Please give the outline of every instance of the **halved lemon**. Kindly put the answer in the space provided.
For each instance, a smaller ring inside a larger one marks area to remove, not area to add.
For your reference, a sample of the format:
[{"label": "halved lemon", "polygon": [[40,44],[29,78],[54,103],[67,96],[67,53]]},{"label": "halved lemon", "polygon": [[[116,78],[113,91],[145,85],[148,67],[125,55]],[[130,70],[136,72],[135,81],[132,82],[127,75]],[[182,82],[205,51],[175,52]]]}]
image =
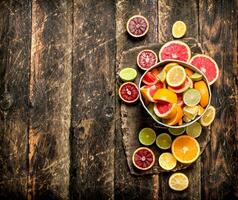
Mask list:
[{"label": "halved lemon", "polygon": [[168,65],[167,63],[163,69],[166,73],[172,68],[175,66],[180,66],[176,63],[168,63]]},{"label": "halved lemon", "polygon": [[177,87],[183,84],[186,78],[186,73],[183,67],[181,66],[175,66],[169,70],[166,75],[166,80],[169,86],[176,87]]},{"label": "halved lemon", "polygon": [[213,106],[209,106],[205,113],[203,115],[200,120],[201,125],[204,126],[208,126],[213,122],[215,118],[216,110]]},{"label": "halved lemon", "polygon": [[169,179],[169,187],[174,190],[177,191],[182,191],[186,189],[188,187],[189,183],[188,177],[183,173],[175,173],[171,175]]},{"label": "halved lemon", "polygon": [[182,21],[177,21],[173,24],[172,29],[172,34],[174,38],[180,38],[184,36],[186,32],[187,28],[186,29],[186,24]]},{"label": "halved lemon", "polygon": [[162,153],[159,158],[159,164],[161,167],[162,168],[166,170],[171,170],[176,167],[177,161],[174,156],[170,153],[168,152],[164,152],[166,153]]}]

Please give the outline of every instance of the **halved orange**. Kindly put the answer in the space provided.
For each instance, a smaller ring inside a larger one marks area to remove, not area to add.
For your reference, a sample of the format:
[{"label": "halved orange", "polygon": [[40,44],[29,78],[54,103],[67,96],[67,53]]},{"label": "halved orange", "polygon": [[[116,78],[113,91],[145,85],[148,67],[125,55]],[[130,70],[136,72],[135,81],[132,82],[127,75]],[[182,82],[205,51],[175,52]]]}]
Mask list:
[{"label": "halved orange", "polygon": [[179,105],[175,106],[177,107],[177,111],[175,116],[172,118],[167,119],[163,119],[163,123],[167,124],[168,125],[172,125],[170,126],[175,125],[180,122],[181,124],[180,120],[181,120],[183,116],[183,112],[181,107]]},{"label": "halved orange", "polygon": [[198,90],[201,96],[200,103],[200,104],[202,107],[206,107],[208,105],[209,99],[209,95],[208,88],[206,84],[203,80],[199,81],[194,83],[194,88]]},{"label": "halved orange", "polygon": [[179,136],[173,141],[171,150],[174,157],[180,162],[185,164],[189,164],[195,161],[196,161],[199,156],[200,152],[200,148],[199,144],[196,139],[195,139],[190,136],[186,135],[181,135],[183,136]]},{"label": "halved orange", "polygon": [[176,93],[173,93],[175,92],[169,90],[169,89],[164,88],[162,89],[158,89],[153,96],[153,98],[155,101],[162,100],[160,101],[165,101],[171,103],[177,103],[177,97]]}]

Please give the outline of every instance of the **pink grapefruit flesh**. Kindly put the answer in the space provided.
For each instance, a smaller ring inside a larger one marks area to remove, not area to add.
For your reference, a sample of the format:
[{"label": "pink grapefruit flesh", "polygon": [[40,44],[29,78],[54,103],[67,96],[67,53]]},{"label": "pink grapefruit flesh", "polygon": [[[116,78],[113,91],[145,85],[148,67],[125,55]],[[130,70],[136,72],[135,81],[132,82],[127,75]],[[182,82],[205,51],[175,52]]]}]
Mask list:
[{"label": "pink grapefruit flesh", "polygon": [[188,77],[187,76],[183,84],[179,86],[176,87],[168,86],[168,89],[176,93],[181,93],[188,89],[190,85],[190,82]]},{"label": "pink grapefruit flesh", "polygon": [[144,76],[142,80],[143,83],[147,85],[153,85],[157,83],[158,82],[157,78],[153,75],[153,73],[149,71],[150,72],[147,72]]},{"label": "pink grapefruit flesh", "polygon": [[155,52],[151,50],[147,49],[143,50],[138,54],[137,59],[137,64],[142,70],[146,70],[150,68],[152,66],[158,62],[158,58]]},{"label": "pink grapefruit flesh", "polygon": [[119,95],[122,100],[127,103],[132,103],[136,101],[139,97],[139,93],[138,88],[135,83],[129,82],[125,82],[127,83],[122,84],[119,89]]},{"label": "pink grapefruit flesh", "polygon": [[127,31],[131,36],[136,37],[141,37],[143,36],[148,32],[149,26],[148,20],[143,16],[139,15],[135,15],[131,17],[127,22],[127,27],[126,25]]}]

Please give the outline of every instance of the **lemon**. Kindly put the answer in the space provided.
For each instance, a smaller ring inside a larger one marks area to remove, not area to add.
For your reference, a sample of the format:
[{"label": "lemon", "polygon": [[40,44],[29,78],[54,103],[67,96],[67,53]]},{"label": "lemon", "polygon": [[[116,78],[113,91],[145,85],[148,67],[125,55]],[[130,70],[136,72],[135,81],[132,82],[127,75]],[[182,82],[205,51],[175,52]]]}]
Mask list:
[{"label": "lemon", "polygon": [[177,191],[182,191],[186,189],[188,187],[189,183],[188,177],[185,174],[181,173],[175,173],[171,175],[169,179],[169,187],[174,190]]},{"label": "lemon", "polygon": [[173,135],[177,136],[183,134],[185,132],[185,128],[169,128],[168,131]]},{"label": "lemon", "polygon": [[172,143],[172,140],[169,134],[165,133],[161,133],[163,134],[159,134],[156,139],[156,145],[160,148],[165,150],[170,148]]},{"label": "lemon", "polygon": [[197,116],[199,108],[198,110],[198,106],[185,106],[183,109],[184,115],[190,119],[193,119]]},{"label": "lemon", "polygon": [[179,86],[183,84],[186,78],[186,73],[183,67],[181,66],[176,66],[172,67],[167,73],[166,76],[166,80],[169,86],[175,87]]},{"label": "lemon", "polygon": [[206,127],[207,126],[208,126],[214,121],[216,112],[215,108],[213,106],[209,106],[205,113],[203,115],[200,120],[201,125]]},{"label": "lemon", "polygon": [[186,29],[186,24],[182,21],[177,21],[173,24],[172,29],[172,34],[174,38],[180,38],[184,36],[186,32],[187,28]]},{"label": "lemon", "polygon": [[171,153],[167,152],[163,153],[162,153],[159,158],[159,164],[161,167],[162,168],[166,170],[173,170],[171,169],[175,168],[176,164],[177,164],[177,160],[175,158]]},{"label": "lemon", "polygon": [[146,146],[152,145],[155,142],[156,138],[156,134],[154,130],[150,128],[144,128],[140,131],[139,135],[139,139],[140,143]]},{"label": "lemon", "polygon": [[191,137],[195,138],[199,137],[202,131],[202,128],[200,124],[201,123],[195,122],[190,125],[186,127],[186,131],[187,135],[191,136]]}]

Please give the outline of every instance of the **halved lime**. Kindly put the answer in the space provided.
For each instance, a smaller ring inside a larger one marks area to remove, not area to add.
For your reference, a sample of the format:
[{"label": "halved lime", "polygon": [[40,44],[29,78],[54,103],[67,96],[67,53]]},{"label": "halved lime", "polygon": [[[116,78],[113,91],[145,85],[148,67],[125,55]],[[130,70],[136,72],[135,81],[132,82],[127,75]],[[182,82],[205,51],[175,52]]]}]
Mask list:
[{"label": "halved lime", "polygon": [[199,91],[195,89],[189,89],[184,93],[183,98],[184,103],[188,106],[195,106],[200,102],[201,96]]},{"label": "halved lime", "polygon": [[140,131],[139,135],[139,139],[140,143],[146,146],[152,145],[155,142],[156,138],[156,134],[154,130],[150,128],[144,128]]},{"label": "halved lime", "polygon": [[208,126],[213,122],[215,118],[216,110],[213,106],[209,106],[205,113],[203,115],[200,120],[201,125],[204,126]]},{"label": "halved lime", "polygon": [[166,78],[166,74],[165,70],[163,70],[157,75],[157,79],[161,81],[162,82],[164,82]]},{"label": "halved lime", "polygon": [[168,131],[173,135],[177,136],[183,134],[185,132],[185,128],[169,128]]},{"label": "halved lime", "polygon": [[199,73],[195,72],[195,74],[194,72],[190,78],[194,81],[200,81],[202,79],[202,75]]},{"label": "halved lime", "polygon": [[137,71],[135,69],[128,67],[123,69],[119,72],[119,76],[122,81],[126,82],[130,81],[134,81],[137,76]]},{"label": "halved lime", "polygon": [[199,137],[202,131],[202,128],[200,124],[201,123],[195,122],[190,125],[186,127],[186,131],[187,135],[191,136],[191,137],[195,138]]},{"label": "halved lime", "polygon": [[170,148],[172,143],[172,140],[169,134],[165,133],[161,133],[163,134],[159,134],[156,139],[156,145],[160,148],[165,150]]}]

